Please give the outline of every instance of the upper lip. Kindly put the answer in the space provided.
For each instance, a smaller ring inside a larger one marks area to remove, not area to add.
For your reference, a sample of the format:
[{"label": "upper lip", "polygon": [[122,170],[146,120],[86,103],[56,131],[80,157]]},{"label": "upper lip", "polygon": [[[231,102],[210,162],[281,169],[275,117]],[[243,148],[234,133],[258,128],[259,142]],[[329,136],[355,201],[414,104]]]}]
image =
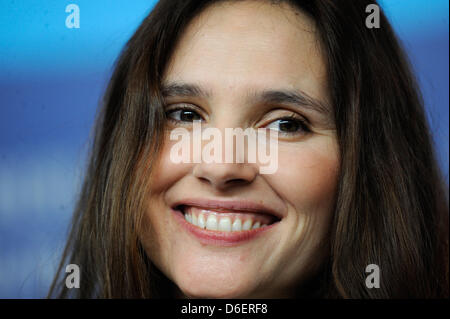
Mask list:
[{"label": "upper lip", "polygon": [[179,200],[173,203],[172,208],[176,208],[180,206],[192,206],[196,207],[209,209],[214,210],[214,209],[235,211],[238,212],[246,212],[267,214],[275,216],[278,220],[284,217],[279,211],[273,208],[263,204],[248,200],[240,200],[235,199],[231,200],[206,199],[200,198],[190,198],[186,199]]}]

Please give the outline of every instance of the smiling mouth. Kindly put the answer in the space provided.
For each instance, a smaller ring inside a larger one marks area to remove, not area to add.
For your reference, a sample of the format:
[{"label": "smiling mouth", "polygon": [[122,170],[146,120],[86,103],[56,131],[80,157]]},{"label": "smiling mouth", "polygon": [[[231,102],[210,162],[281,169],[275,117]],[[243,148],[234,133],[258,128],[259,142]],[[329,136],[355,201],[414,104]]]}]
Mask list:
[{"label": "smiling mouth", "polygon": [[179,205],[174,208],[183,214],[185,221],[199,229],[205,229],[211,231],[236,233],[237,232],[249,231],[270,226],[280,221],[280,218],[266,213],[218,208],[202,207],[186,205]]}]

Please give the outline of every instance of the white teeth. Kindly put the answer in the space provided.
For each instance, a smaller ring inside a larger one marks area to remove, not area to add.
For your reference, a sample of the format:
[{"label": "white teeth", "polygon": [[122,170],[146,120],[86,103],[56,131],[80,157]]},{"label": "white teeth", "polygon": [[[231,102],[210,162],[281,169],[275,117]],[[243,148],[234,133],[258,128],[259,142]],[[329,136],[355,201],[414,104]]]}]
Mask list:
[{"label": "white teeth", "polygon": [[198,220],[196,215],[194,214],[193,214],[191,219],[192,219],[191,223],[197,226],[198,226]]},{"label": "white teeth", "polygon": [[217,220],[216,216],[212,215],[209,215],[206,222],[206,229],[211,230],[217,230],[218,227]]},{"label": "white teeth", "polygon": [[232,231],[241,231],[242,229],[242,222],[238,217],[233,223],[232,227]]},{"label": "white teeth", "polygon": [[206,217],[203,212],[198,215],[187,213],[184,214],[185,219],[190,223],[200,228],[204,229],[222,231],[226,232],[237,231],[244,231],[258,228],[267,226],[267,224],[262,224],[258,221],[254,223],[252,219],[248,219],[244,222],[239,218],[235,218],[233,222],[231,222],[231,218],[227,217],[221,217],[221,218],[214,214],[206,214]]},{"label": "white teeth", "polygon": [[203,229],[207,226],[206,225],[205,219],[203,213],[201,213],[198,218],[197,223],[198,221],[198,225],[197,226]]},{"label": "white teeth", "polygon": [[246,220],[243,225],[242,228],[242,230],[249,230],[251,229],[252,221],[250,220]]},{"label": "white teeth", "polygon": [[226,217],[222,217],[219,222],[218,229],[220,231],[226,231],[230,232],[232,227],[230,218]]}]

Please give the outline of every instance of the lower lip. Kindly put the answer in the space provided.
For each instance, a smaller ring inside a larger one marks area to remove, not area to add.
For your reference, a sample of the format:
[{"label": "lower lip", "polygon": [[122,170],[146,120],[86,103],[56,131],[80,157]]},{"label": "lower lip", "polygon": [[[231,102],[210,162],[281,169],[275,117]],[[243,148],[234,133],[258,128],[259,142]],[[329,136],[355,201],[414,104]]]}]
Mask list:
[{"label": "lower lip", "polygon": [[273,224],[255,229],[243,231],[226,232],[209,230],[200,228],[186,221],[184,216],[182,212],[176,210],[172,210],[176,219],[184,229],[195,236],[201,243],[206,245],[225,246],[235,246],[253,239],[271,229],[279,223],[277,222]]}]

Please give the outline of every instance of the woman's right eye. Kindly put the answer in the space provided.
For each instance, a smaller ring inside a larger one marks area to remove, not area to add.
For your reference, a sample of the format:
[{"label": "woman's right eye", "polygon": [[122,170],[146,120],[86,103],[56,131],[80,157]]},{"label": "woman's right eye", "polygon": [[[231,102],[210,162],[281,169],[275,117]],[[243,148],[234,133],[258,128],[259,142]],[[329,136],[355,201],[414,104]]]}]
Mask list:
[{"label": "woman's right eye", "polygon": [[173,109],[166,112],[166,116],[171,120],[177,122],[182,122],[191,123],[195,121],[202,121],[203,119],[201,115],[200,115],[194,110],[186,108],[176,108],[178,109]]}]

